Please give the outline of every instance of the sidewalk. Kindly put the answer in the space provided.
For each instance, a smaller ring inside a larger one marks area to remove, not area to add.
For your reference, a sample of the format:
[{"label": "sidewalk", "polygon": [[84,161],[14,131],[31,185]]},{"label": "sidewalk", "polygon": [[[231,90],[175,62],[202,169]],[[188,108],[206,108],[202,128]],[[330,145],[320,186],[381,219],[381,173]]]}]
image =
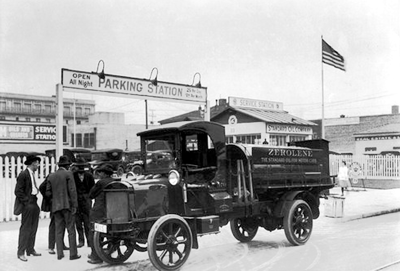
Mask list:
[{"label": "sidewalk", "polygon": [[[321,199],[320,209],[321,213],[320,218],[324,217],[328,220],[338,222],[343,222],[375,216],[400,211],[400,188],[392,189],[376,189],[350,188],[349,192],[345,190],[343,204],[344,208],[341,217],[328,217],[325,215],[332,212],[328,205],[330,202],[326,199]],[[341,196],[341,191],[340,187],[336,187],[330,190],[330,196]],[[336,213],[340,214],[340,210]]]}]

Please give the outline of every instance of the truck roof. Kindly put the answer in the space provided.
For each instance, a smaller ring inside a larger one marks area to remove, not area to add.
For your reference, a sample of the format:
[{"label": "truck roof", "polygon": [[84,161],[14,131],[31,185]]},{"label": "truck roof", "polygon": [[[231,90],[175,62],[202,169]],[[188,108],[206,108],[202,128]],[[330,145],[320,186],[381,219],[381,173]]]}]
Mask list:
[{"label": "truck roof", "polygon": [[218,123],[214,122],[205,121],[199,120],[194,121],[186,121],[171,123],[159,126],[137,133],[138,136],[149,136],[167,132],[180,132],[186,130],[200,130],[210,134],[214,132],[217,132],[225,134],[224,130],[224,126]]}]

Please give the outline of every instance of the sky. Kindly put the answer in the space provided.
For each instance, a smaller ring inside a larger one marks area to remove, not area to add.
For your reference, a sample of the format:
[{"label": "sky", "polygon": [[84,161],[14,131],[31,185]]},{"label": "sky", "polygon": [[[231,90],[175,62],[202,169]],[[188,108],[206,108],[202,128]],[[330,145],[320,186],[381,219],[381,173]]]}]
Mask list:
[{"label": "sky", "polygon": [[[0,0],[0,92],[7,92],[48,96],[55,95],[56,84],[61,83],[61,68],[90,72],[95,71],[100,60],[105,62],[105,73],[138,78],[149,78],[154,66],[158,71],[158,80],[167,82],[192,85],[194,73],[200,73],[201,85],[207,88],[207,97],[212,107],[221,98],[236,97],[281,102],[285,111],[304,119],[322,119],[322,101],[324,101],[324,118],[390,114],[392,105],[400,105],[400,0],[301,0],[246,0],[171,0],[167,1],[107,0],[56,0]],[[126,99],[65,92],[64,97],[96,100],[96,111],[124,112],[126,123],[144,124],[145,119],[144,101],[133,97]],[[154,122],[196,109],[198,105],[169,102],[148,101],[149,120]],[[346,72],[321,63],[321,37],[345,58]]]}]

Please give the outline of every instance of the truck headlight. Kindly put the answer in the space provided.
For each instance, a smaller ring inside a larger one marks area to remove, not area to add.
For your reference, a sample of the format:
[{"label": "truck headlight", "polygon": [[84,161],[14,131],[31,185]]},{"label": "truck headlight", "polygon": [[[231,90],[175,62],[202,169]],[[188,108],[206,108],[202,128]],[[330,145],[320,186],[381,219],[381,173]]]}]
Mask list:
[{"label": "truck headlight", "polygon": [[171,170],[169,173],[168,179],[170,184],[174,186],[178,184],[179,184],[180,180],[180,176],[179,172],[175,170]]}]

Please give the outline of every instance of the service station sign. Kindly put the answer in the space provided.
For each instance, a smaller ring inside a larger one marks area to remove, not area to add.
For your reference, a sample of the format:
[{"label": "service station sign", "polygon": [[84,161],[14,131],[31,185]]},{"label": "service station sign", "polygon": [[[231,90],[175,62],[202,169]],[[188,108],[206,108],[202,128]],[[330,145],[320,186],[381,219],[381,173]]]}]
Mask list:
[{"label": "service station sign", "polygon": [[100,79],[96,73],[91,73],[66,69],[62,69],[62,84],[64,88],[74,89],[78,92],[83,92],[87,93],[92,91],[101,92],[104,94],[121,95],[133,95],[133,98],[166,100],[182,101],[192,103],[205,103],[207,100],[207,89],[203,87],[196,87],[188,85],[170,83],[158,81],[156,85],[149,80],[106,74],[104,79]]},{"label": "service station sign", "polygon": [[[56,137],[56,126],[54,125],[32,124],[34,125],[22,124],[0,124],[0,141],[7,140],[7,141],[14,140],[22,141],[45,142],[50,142],[54,144]],[[63,126],[64,142],[66,144],[67,126]]]}]

